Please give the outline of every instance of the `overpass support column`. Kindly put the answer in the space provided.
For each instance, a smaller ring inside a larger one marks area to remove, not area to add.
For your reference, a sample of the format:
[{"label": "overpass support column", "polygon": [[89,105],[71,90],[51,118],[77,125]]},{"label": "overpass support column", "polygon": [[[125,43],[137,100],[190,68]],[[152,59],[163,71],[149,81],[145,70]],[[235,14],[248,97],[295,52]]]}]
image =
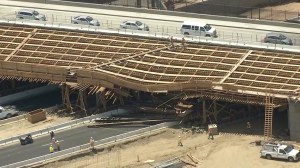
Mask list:
[{"label": "overpass support column", "polygon": [[73,112],[73,110],[71,104],[69,94],[70,96],[70,90],[69,86],[64,83],[61,85],[62,96],[62,100],[64,108],[69,112]]},{"label": "overpass support column", "polygon": [[300,123],[299,125],[300,117],[300,102],[297,100],[292,99],[288,99],[288,105],[289,103],[288,112],[288,125],[290,133],[290,139],[293,141],[300,141]]},{"label": "overpass support column", "polygon": [[203,105],[202,106],[203,110],[201,111],[203,111],[202,118],[202,124],[205,124],[207,121],[207,113],[206,104],[206,100],[203,99],[202,103]]}]

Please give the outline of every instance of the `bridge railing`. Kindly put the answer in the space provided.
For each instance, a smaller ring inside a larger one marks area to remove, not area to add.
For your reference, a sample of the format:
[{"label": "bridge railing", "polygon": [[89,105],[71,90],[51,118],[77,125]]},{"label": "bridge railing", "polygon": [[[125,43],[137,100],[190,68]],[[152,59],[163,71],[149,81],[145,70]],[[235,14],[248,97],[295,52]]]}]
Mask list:
[{"label": "bridge railing", "polygon": [[[164,123],[163,123],[148,127],[129,132],[114,136],[96,141],[95,142],[96,149],[103,148],[107,146],[112,145],[119,143],[142,136],[145,136],[150,135],[160,129],[166,128],[167,127],[171,127],[177,124],[177,122],[166,122]],[[61,151],[52,153],[38,157],[22,161],[4,166],[1,168],[14,168],[29,165],[48,162],[52,160],[74,155],[80,152],[85,152],[89,150],[90,145],[88,144],[82,144],[82,145],[67,149],[65,149]]]},{"label": "bridge railing", "polygon": [[[114,28],[108,21],[106,26],[99,26],[101,27],[96,26],[82,25],[67,23],[53,22],[49,22],[26,20],[19,20],[13,19],[15,20],[0,20],[0,23],[9,23],[23,25],[34,26],[38,26],[50,28],[57,28],[70,30],[74,30],[86,32],[95,32],[110,33],[124,35],[130,35],[144,37],[148,37],[162,39],[167,39],[172,36],[176,39],[180,40],[184,36],[179,33],[179,29],[175,28],[175,33],[172,33],[168,27],[168,29],[159,27],[156,28],[155,31],[141,31],[135,30]],[[264,36],[258,35],[254,36],[249,34],[241,33],[231,33],[231,35],[225,32],[218,32],[218,38],[207,37],[201,36],[185,36],[185,39],[190,42],[194,42],[197,43],[201,42],[215,44],[230,45],[259,48],[277,50],[283,50],[295,52],[300,52],[300,39],[293,39],[294,45],[290,46],[291,45],[284,45],[278,44],[264,43],[262,40]],[[244,38],[248,36],[250,35],[250,38]]]}]

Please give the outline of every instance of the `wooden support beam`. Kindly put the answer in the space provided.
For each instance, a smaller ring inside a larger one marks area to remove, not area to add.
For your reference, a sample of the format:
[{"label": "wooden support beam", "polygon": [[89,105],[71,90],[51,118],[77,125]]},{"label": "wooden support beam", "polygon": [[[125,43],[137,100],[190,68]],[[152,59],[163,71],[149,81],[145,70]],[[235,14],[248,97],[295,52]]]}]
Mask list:
[{"label": "wooden support beam", "polygon": [[231,72],[228,72],[226,76],[224,76],[222,80],[219,82],[222,83],[236,70],[239,66],[239,64],[240,66],[242,62],[251,54],[253,50],[249,50],[248,53],[245,54],[242,58],[243,59],[239,59],[241,60],[229,71]]},{"label": "wooden support beam", "polygon": [[73,112],[73,109],[71,105],[70,96],[69,98],[70,94],[70,92],[69,88],[70,90],[69,86],[64,83],[61,85],[62,97],[64,108],[66,108],[67,111],[71,113]]},{"label": "wooden support beam", "polygon": [[96,95],[96,102],[97,108],[100,108],[102,104],[103,109],[106,111],[107,111],[107,105],[106,107],[107,100],[106,102],[105,96],[103,92],[97,92]]}]

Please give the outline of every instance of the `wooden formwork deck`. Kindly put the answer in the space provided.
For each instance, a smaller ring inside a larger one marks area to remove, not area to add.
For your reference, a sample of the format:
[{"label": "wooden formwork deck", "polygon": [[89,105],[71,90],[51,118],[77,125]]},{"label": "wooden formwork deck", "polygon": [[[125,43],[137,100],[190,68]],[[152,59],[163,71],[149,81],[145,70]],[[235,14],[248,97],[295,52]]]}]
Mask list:
[{"label": "wooden formwork deck", "polygon": [[180,47],[170,49],[168,41],[123,36],[66,31],[26,27],[22,27],[2,25],[0,29],[0,75],[4,77],[23,78],[35,80],[58,82],[68,82],[70,71],[76,75],[75,82],[89,86],[96,86],[113,87],[118,86],[151,92],[176,91],[190,91],[202,89],[211,90],[223,90],[245,94],[263,94],[270,93],[279,98],[285,98],[298,95],[300,80],[300,54],[265,50],[240,48],[202,44],[188,44],[187,49]]}]

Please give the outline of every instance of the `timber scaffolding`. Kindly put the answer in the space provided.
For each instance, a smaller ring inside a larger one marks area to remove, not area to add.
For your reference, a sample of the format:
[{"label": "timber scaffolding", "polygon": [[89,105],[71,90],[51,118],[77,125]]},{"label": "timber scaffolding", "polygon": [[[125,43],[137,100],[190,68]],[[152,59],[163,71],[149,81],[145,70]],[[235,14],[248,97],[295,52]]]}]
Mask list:
[{"label": "timber scaffolding", "polygon": [[181,99],[198,98],[205,98],[249,104],[256,104],[265,105],[265,97],[268,95],[272,97],[273,107],[279,106],[286,103],[288,97],[299,98],[300,70],[300,54],[249,48],[240,48],[229,46],[221,46],[205,44],[187,44],[186,48],[179,45],[181,41],[174,41],[175,47],[171,46],[169,41],[164,40],[141,38],[137,37],[90,33],[83,32],[8,25],[0,25],[0,74],[2,79],[12,79],[59,84],[65,87],[63,91],[64,102],[70,105],[70,101],[67,97],[73,88],[80,90],[79,97],[80,102],[84,104],[84,98],[87,94],[104,93],[97,98],[105,105],[105,99],[114,97],[123,102],[123,97],[131,96],[129,90],[157,93],[183,92]]}]

